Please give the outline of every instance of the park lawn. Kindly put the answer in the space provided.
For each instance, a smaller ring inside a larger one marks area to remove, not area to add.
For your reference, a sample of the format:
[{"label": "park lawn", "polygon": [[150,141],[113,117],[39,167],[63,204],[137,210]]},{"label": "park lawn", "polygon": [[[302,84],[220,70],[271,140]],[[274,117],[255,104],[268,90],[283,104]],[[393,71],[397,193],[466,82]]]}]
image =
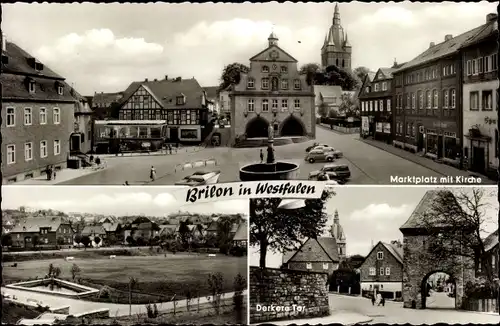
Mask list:
[{"label": "park lawn", "polygon": [[134,288],[134,292],[161,296],[154,301],[162,301],[175,295],[177,299],[184,297],[187,289],[191,289],[195,296],[206,296],[210,294],[207,281],[209,274],[219,272],[223,275],[223,292],[233,292],[235,275],[240,274],[246,279],[247,273],[247,258],[218,255],[217,257],[210,257],[203,255],[195,255],[169,254],[166,256],[162,255],[146,256],[118,256],[114,259],[104,258],[87,258],[81,259],[76,257],[72,262],[61,259],[32,260],[17,263],[17,267],[13,267],[12,263],[3,263],[3,280],[6,284],[38,278],[42,278],[46,275],[50,264],[61,268],[62,272],[60,278],[71,279],[71,268],[73,264],[77,264],[81,270],[80,275],[84,284],[99,286],[107,286],[124,292],[121,299],[112,301],[118,303],[128,303],[127,297],[129,280],[130,276],[137,279],[138,283]]}]

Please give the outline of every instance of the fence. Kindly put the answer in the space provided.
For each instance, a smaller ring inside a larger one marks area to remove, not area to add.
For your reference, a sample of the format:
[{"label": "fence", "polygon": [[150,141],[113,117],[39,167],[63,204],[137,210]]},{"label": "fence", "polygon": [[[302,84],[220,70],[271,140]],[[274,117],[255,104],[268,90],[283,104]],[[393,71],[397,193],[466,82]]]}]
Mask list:
[{"label": "fence", "polygon": [[490,312],[497,313],[499,312],[499,308],[498,299],[496,298],[492,298],[490,299],[468,299],[464,306],[465,310],[481,312]]},{"label": "fence", "polygon": [[200,167],[212,166],[216,166],[217,164],[217,160],[213,158],[206,160],[201,160],[192,162],[188,162],[181,164],[176,165],[174,172],[183,171],[189,169]]}]

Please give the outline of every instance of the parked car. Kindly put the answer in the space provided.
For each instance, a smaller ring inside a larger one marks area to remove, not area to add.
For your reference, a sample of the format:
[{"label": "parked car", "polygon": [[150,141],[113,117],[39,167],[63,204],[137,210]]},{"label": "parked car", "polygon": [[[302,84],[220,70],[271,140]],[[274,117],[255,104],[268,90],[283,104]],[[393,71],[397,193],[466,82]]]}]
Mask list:
[{"label": "parked car", "polygon": [[181,180],[175,183],[175,185],[195,186],[199,186],[204,185],[213,184],[217,183],[220,176],[221,171],[199,171],[187,176]]},{"label": "parked car", "polygon": [[309,180],[314,181],[325,181],[327,185],[338,185],[340,184],[336,181],[330,178],[328,174],[324,173],[313,176],[309,176]]},{"label": "parked car", "polygon": [[317,161],[322,161],[333,162],[335,159],[335,153],[330,151],[326,151],[322,149],[314,149],[307,153],[304,160],[310,163],[314,163]]},{"label": "parked car", "polygon": [[310,152],[313,149],[317,147],[328,147],[330,146],[325,144],[321,144],[314,142],[316,143],[314,143],[310,146],[306,148],[306,152]]},{"label": "parked car", "polygon": [[337,150],[330,146],[318,146],[313,149],[322,149],[322,150],[330,152],[334,152],[334,156],[335,158],[339,158],[343,157],[343,153],[341,151]]},{"label": "parked car", "polygon": [[320,170],[314,171],[309,173],[309,178],[313,178],[321,174],[327,174],[329,178],[336,181],[340,184],[344,184],[350,179],[351,175],[350,169],[349,169],[348,165],[344,164],[325,164]]}]

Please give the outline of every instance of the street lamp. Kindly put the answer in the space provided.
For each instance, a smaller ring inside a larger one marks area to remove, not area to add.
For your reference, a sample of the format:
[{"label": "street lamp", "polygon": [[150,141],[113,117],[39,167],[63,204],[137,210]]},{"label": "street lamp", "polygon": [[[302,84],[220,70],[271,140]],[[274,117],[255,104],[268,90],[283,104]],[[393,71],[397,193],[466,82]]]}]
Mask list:
[{"label": "street lamp", "polygon": [[304,199],[283,199],[278,206],[278,209],[291,210],[299,209],[302,208],[306,207],[306,204]]}]

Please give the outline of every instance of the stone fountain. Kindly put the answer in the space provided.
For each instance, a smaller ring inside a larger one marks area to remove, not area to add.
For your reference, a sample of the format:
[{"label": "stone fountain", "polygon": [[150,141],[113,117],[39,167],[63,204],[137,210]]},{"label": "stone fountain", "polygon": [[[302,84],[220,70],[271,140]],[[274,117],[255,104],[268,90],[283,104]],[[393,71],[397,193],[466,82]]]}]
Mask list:
[{"label": "stone fountain", "polygon": [[298,178],[299,168],[299,164],[290,162],[278,161],[275,160],[274,147],[273,148],[274,140],[274,128],[269,124],[268,133],[268,141],[266,162],[246,165],[240,168],[240,180],[245,182],[248,181],[281,180],[292,180]]}]

